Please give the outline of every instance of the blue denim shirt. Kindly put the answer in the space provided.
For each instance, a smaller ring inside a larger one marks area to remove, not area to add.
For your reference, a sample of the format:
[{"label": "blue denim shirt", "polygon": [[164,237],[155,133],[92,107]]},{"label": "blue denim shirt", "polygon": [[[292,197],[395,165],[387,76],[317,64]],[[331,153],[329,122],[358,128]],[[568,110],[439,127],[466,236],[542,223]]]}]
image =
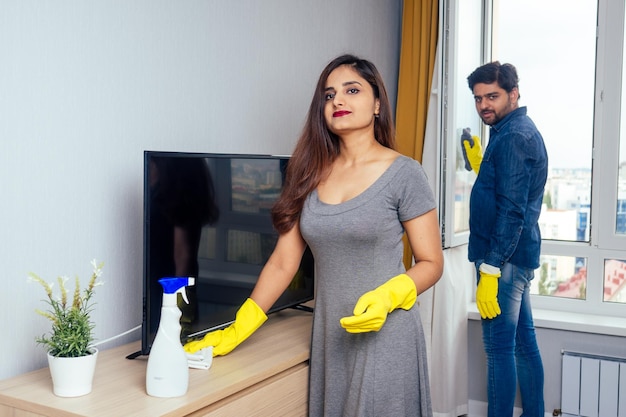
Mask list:
[{"label": "blue denim shirt", "polygon": [[526,107],[521,107],[511,112],[495,125],[491,126],[489,143],[484,153],[478,176],[471,193],[470,202],[470,233],[468,251],[468,257],[471,262],[481,260],[490,265],[501,267],[508,262],[522,268],[536,269],[539,265],[541,238],[538,220],[541,210],[548,167],[548,158],[543,139],[532,120],[528,117]]}]

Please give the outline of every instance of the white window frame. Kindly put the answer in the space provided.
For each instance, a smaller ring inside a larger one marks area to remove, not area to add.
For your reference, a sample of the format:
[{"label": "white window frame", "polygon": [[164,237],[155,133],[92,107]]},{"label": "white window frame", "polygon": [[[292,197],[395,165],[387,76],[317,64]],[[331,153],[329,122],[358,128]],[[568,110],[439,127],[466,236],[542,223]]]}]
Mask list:
[{"label": "white window frame", "polygon": [[[600,6],[598,16],[598,35],[596,69],[597,67],[594,136],[594,166],[592,188],[592,219],[599,227],[591,229],[592,241],[598,242],[598,247],[602,249],[626,250],[626,236],[616,234],[615,223],[617,214],[618,184],[618,164],[620,133],[623,53],[625,5],[623,1],[599,0]],[[610,201],[614,204],[594,204],[593,201]],[[601,171],[596,175],[596,167],[602,167]],[[623,254],[621,259],[626,259],[626,254]],[[623,133],[626,134],[626,126]]]},{"label": "white window frame", "polygon": [[[441,116],[441,141],[440,178],[444,179],[440,186],[440,222],[442,226],[442,241],[445,248],[456,247],[467,243],[469,238],[469,231],[455,233],[455,208],[445,203],[455,201],[456,151],[460,139],[457,130],[455,110],[451,103],[455,103],[460,99],[453,88],[448,88],[448,83],[454,81],[457,64],[457,54],[452,52],[457,48],[454,29],[459,27],[458,0],[446,1],[441,11],[443,28],[440,32],[444,39],[442,49],[441,82],[440,91],[442,91],[439,108]],[[482,34],[481,56],[478,57],[477,65],[485,61],[485,57],[488,52],[485,46],[491,32],[490,25],[484,23],[491,20],[483,5],[482,20],[477,28]],[[478,115],[474,112],[475,125],[480,126],[482,130],[473,133],[480,137],[484,147],[487,130],[480,121]],[[468,100],[472,100],[469,88],[466,83],[462,87],[468,94]],[[463,0],[466,6],[472,1],[476,3],[484,3],[484,0]],[[474,101],[468,101],[469,105]]]}]

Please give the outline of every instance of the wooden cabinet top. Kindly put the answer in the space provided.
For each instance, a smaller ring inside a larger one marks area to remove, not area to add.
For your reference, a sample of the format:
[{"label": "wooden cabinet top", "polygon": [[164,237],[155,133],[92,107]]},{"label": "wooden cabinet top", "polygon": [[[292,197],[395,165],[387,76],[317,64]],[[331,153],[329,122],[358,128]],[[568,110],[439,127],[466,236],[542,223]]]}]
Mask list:
[{"label": "wooden cabinet top", "polygon": [[308,312],[297,310],[284,310],[270,315],[268,321],[247,340],[228,355],[214,358],[211,368],[207,370],[190,369],[189,389],[185,396],[173,398],[155,398],[146,394],[145,384],[147,357],[143,356],[130,360],[126,356],[140,349],[140,341],[100,352],[91,394],[70,399],[57,397],[52,393],[52,383],[48,367],[9,379],[0,381],[0,410],[10,408],[47,416],[183,416],[206,407],[308,360],[309,355],[312,314]]}]

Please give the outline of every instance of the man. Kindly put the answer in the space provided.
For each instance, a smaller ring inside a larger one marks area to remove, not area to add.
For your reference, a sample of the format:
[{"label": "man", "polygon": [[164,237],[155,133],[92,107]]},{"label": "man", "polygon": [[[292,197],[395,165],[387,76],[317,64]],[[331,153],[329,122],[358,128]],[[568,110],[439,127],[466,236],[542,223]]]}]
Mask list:
[{"label": "man", "polygon": [[483,340],[487,358],[488,400],[488,417],[511,417],[513,413],[517,382],[519,382],[524,417],[544,417],[543,387],[544,379],[542,362],[536,339],[530,302],[529,287],[539,263],[541,239],[538,223],[548,168],[547,154],[541,134],[528,116],[526,107],[518,107],[519,93],[517,70],[510,64],[501,64],[496,61],[477,68],[467,79],[474,96],[476,109],[483,122],[490,126],[489,142],[483,156],[478,138],[464,134],[462,138],[465,157],[478,176],[472,190],[470,200],[470,234],[467,258],[476,265],[478,283],[475,299],[482,319]]}]

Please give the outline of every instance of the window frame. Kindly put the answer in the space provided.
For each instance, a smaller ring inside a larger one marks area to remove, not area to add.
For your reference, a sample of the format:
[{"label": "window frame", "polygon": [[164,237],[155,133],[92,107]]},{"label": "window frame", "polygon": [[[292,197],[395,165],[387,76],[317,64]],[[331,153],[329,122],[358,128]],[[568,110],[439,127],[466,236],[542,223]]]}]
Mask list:
[{"label": "window frame", "polygon": [[[454,77],[458,68],[456,51],[457,42],[455,29],[460,27],[458,17],[458,0],[445,1],[445,10],[441,14],[443,18],[443,32],[445,36],[442,48],[443,52],[442,56],[441,75],[442,82],[440,88],[442,92],[439,109],[442,116],[440,129],[442,140],[440,163],[440,176],[443,180],[440,184],[440,222],[442,226],[442,241],[444,248],[450,248],[469,243],[469,230],[455,233],[456,225],[454,218],[456,213],[454,205],[450,206],[446,202],[455,202],[456,166],[459,138],[456,122],[456,109],[449,105],[458,101],[457,89],[449,87],[449,82],[455,82]],[[471,1],[481,4],[481,22],[477,29],[482,35],[480,40],[479,55],[476,64],[480,65],[490,53],[487,40],[491,37],[491,28],[486,22],[490,21],[490,9],[485,8],[484,0],[464,0],[466,5]],[[474,111],[472,127],[478,126],[478,130],[475,134],[479,137],[484,148],[488,131]],[[470,96],[469,88],[465,82],[463,86]]]},{"label": "window frame", "polygon": [[[594,134],[594,157],[592,171],[592,222],[598,226],[591,229],[591,235],[599,248],[619,250],[626,247],[626,235],[618,235],[614,229],[617,216],[619,155],[620,133],[626,134],[626,126],[622,126],[623,132],[620,132],[622,81],[622,72],[626,73],[626,68],[623,68],[625,7],[623,2],[616,2],[608,0],[600,0],[598,15],[597,50],[596,67],[597,71]],[[595,208],[593,202],[602,200],[614,201],[614,204],[601,204]],[[595,172],[597,167],[601,167],[599,173]],[[594,217],[594,212],[599,214]],[[626,259],[624,254],[621,259]]]}]

